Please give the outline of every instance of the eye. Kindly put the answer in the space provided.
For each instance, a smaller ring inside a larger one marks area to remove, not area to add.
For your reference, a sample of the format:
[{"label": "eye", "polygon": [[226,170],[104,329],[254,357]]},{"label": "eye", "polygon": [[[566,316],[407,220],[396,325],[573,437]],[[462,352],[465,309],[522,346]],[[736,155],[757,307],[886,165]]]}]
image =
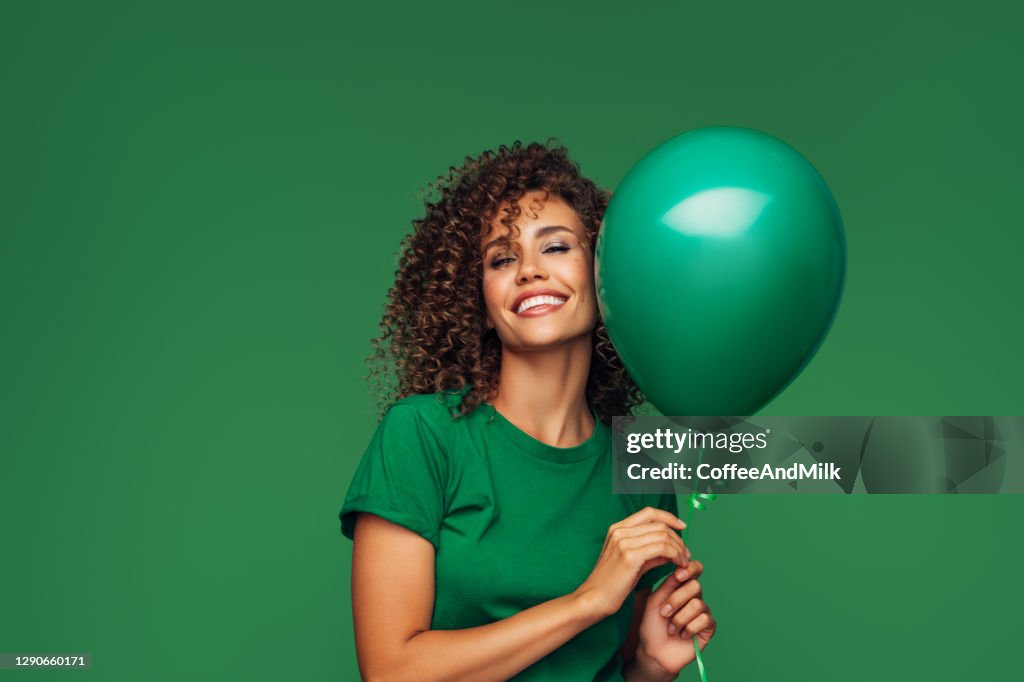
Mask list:
[{"label": "eye", "polygon": [[[494,269],[499,269],[514,261],[514,257],[507,254],[500,255],[490,262],[490,267]],[[543,253],[562,253],[571,250],[571,246],[561,243],[553,243],[544,248]]]}]

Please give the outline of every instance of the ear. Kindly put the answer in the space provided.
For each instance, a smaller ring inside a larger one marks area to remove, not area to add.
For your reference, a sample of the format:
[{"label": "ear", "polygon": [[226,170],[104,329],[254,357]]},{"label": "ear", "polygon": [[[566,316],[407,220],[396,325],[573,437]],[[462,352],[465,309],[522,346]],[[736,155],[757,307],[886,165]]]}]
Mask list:
[{"label": "ear", "polygon": [[490,315],[488,314],[486,317],[486,326],[488,330],[496,328],[492,320]]}]

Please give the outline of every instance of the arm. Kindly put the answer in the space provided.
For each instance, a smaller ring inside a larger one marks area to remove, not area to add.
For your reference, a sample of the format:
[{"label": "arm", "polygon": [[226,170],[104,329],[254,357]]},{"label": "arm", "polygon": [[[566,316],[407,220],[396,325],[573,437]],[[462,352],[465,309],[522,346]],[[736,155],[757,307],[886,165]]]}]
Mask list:
[{"label": "arm", "polygon": [[429,630],[434,599],[434,549],[430,542],[412,531],[368,513],[360,513],[356,524],[352,568],[352,594],[357,654],[361,673],[365,680],[396,682],[406,680],[507,680],[575,637],[580,632],[606,617],[601,606],[590,599],[587,592],[580,591],[539,604],[503,620],[477,627],[451,631]]}]

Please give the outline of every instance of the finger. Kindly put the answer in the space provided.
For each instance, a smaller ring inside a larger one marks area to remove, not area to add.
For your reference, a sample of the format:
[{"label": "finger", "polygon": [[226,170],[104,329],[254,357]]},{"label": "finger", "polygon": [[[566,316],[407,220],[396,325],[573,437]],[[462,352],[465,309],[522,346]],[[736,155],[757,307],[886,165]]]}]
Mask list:
[{"label": "finger", "polygon": [[687,624],[680,633],[680,637],[690,638],[697,637],[699,634],[704,633],[712,626],[713,620],[709,612],[705,612],[700,614]]},{"label": "finger", "polygon": [[669,525],[661,521],[653,521],[632,526],[625,526],[611,527],[615,530],[609,530],[609,534],[618,537],[629,537],[659,530],[668,530],[677,535],[679,534],[675,527]]},{"label": "finger", "polygon": [[643,564],[638,575],[642,575],[654,568],[662,566],[666,564],[673,564],[670,568],[670,570],[675,569],[680,559],[677,555],[670,558],[662,555],[657,555],[654,557],[646,560]]},{"label": "finger", "polygon": [[670,526],[662,521],[652,521],[645,523],[632,526],[623,526],[616,524],[609,527],[602,549],[603,552],[608,546],[624,538],[634,537],[658,530],[669,530],[678,537],[679,532],[674,527]]},{"label": "finger", "polygon": [[669,630],[669,634],[673,634],[678,631],[680,631],[690,622],[700,614],[708,611],[708,607],[701,598],[692,598],[684,604],[670,620]]},{"label": "finger", "polygon": [[[663,557],[656,557],[656,558],[645,561],[637,572],[638,579],[653,569],[668,564],[673,564],[674,562]],[[649,606],[653,603],[648,598],[647,605]]]},{"label": "finger", "polygon": [[679,537],[678,532],[673,528],[660,521],[651,522],[631,527],[611,527],[607,533],[602,551],[606,550],[608,545],[617,543],[625,538],[635,537],[659,530],[664,530],[670,532],[677,537]]},{"label": "finger", "polygon": [[679,545],[666,539],[658,539],[652,542],[634,547],[624,548],[620,547],[622,557],[629,563],[634,563],[638,566],[642,566],[649,561],[664,558],[679,564],[685,561],[685,556]]},{"label": "finger", "polygon": [[622,550],[631,549],[641,547],[654,542],[665,542],[674,546],[678,551],[678,559],[675,559],[676,564],[680,566],[686,566],[690,560],[686,557],[686,547],[679,535],[671,529],[663,527],[645,534],[622,538],[616,540],[618,547]]},{"label": "finger", "polygon": [[653,521],[660,521],[668,525],[681,530],[686,528],[686,523],[676,516],[667,511],[648,506],[611,526],[610,528],[621,527],[629,527]]},{"label": "finger", "polygon": [[694,560],[690,560],[687,565],[687,566],[679,568],[674,574],[677,581],[681,583],[696,577],[702,574],[704,566],[700,561]]},{"label": "finger", "polygon": [[680,608],[694,598],[700,596],[702,592],[702,588],[699,582],[695,579],[691,579],[682,584],[682,586],[675,590],[667,596],[659,610],[660,615],[668,618]]},{"label": "finger", "polygon": [[710,640],[715,634],[717,630],[717,623],[714,617],[708,611],[707,615],[710,621],[708,625],[698,632],[696,636],[700,650],[703,651]]},{"label": "finger", "polygon": [[648,597],[648,607],[652,607],[656,605],[660,609],[665,601],[681,584],[677,577],[678,570],[668,575],[658,588]]}]

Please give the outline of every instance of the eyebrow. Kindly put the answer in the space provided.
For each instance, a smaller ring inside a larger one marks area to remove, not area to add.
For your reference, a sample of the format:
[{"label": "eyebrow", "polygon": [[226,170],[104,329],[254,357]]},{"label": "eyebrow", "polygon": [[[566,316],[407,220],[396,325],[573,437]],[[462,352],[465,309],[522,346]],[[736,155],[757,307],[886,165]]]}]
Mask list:
[{"label": "eyebrow", "polygon": [[[575,236],[575,232],[566,226],[558,225],[550,225],[537,228],[534,232],[535,237],[539,238],[545,235],[553,232],[564,231],[571,233]],[[482,252],[485,255],[491,247],[504,240],[506,237],[499,237],[499,238],[492,240],[485,245]]]}]

